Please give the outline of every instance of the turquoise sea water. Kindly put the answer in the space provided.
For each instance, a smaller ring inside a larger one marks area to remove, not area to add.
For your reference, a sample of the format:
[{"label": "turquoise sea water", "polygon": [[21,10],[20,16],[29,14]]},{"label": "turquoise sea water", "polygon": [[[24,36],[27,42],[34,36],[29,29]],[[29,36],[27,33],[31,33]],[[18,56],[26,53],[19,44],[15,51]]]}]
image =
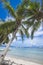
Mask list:
[{"label": "turquoise sea water", "polygon": [[23,59],[30,61],[39,63],[43,65],[43,48],[11,48],[13,49],[9,51],[8,54],[14,57],[20,58]]},{"label": "turquoise sea water", "polygon": [[[10,48],[10,49],[7,54],[7,55],[11,55],[10,56],[19,58],[30,61],[42,64],[43,65],[43,48],[12,48],[14,47]],[[1,51],[0,50],[0,52],[1,52]]]}]

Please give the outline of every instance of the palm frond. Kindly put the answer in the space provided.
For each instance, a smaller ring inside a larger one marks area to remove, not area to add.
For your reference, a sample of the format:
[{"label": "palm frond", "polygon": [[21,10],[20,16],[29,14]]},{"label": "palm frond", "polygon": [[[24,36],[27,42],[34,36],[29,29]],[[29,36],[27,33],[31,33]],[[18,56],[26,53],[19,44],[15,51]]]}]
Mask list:
[{"label": "palm frond", "polygon": [[40,3],[35,1],[36,2],[30,2],[30,9],[33,9],[35,12],[35,10],[39,10],[40,6]]},{"label": "palm frond", "polygon": [[22,24],[22,31],[23,29],[25,36],[26,34],[27,39],[29,37],[29,33],[27,28],[25,28]]},{"label": "palm frond", "polygon": [[41,23],[40,21],[37,21],[33,24],[31,34],[31,39],[33,39],[34,33],[35,32],[37,31]]},{"label": "palm frond", "polygon": [[29,4],[27,8],[26,6],[26,10],[28,14],[25,14],[29,16],[33,15],[38,14],[38,12],[40,8],[40,3],[35,2],[31,2],[31,0]]},{"label": "palm frond", "polygon": [[23,18],[24,17],[23,13],[24,15],[25,5],[21,4],[23,5],[19,5],[17,9],[17,15],[21,18],[22,17]]},{"label": "palm frond", "polygon": [[21,36],[23,42],[24,38],[24,34],[22,30],[20,28],[19,32]]},{"label": "palm frond", "polygon": [[0,44],[4,39],[5,37],[7,41],[8,40],[7,36],[9,36],[7,35],[15,31],[16,26],[16,22],[11,22],[13,21],[9,22],[6,22],[0,25]]},{"label": "palm frond", "polygon": [[27,6],[29,5],[30,1],[31,0],[22,0],[23,2],[22,3]]},{"label": "palm frond", "polygon": [[9,3],[9,2],[4,1],[4,6],[8,11],[11,15],[12,16],[15,18],[17,16],[14,9]]},{"label": "palm frond", "polygon": [[22,22],[28,29],[34,24],[35,20],[33,17],[32,19],[28,19],[27,21]]},{"label": "palm frond", "polygon": [[26,17],[25,15],[26,11],[26,8],[25,7],[29,4],[30,0],[22,0],[22,2],[19,6],[18,4],[17,13],[19,17],[22,17],[22,19]]}]

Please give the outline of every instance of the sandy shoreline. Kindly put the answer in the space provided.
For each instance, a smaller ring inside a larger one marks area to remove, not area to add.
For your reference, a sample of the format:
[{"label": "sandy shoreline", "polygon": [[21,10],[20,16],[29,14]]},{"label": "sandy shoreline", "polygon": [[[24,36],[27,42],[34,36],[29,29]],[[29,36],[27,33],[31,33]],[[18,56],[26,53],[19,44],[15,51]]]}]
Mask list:
[{"label": "sandy shoreline", "polygon": [[13,57],[15,58],[8,56],[7,57],[6,55],[5,60],[12,60],[10,61],[16,63],[12,65],[42,65],[34,62],[24,60],[17,58]]}]

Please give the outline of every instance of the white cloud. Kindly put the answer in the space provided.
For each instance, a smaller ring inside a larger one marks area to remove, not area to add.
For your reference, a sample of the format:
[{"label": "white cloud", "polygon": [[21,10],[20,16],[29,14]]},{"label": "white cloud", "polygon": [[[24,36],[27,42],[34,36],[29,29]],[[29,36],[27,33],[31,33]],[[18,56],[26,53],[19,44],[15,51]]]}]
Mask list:
[{"label": "white cloud", "polygon": [[31,38],[27,39],[25,39],[22,43],[22,40],[15,40],[17,41],[14,40],[12,44],[12,46],[21,47],[28,47],[37,46],[41,46],[39,47],[43,46],[43,38],[36,37],[38,38],[34,37],[32,41]]},{"label": "white cloud", "polygon": [[41,25],[38,30],[38,31],[35,32],[34,35],[35,36],[43,35],[42,25]]},{"label": "white cloud", "polygon": [[35,32],[34,36],[36,36],[43,35],[43,31],[39,31]]},{"label": "white cloud", "polygon": [[13,17],[9,16],[7,16],[5,20],[5,21],[9,21],[7,20],[11,21],[10,20],[15,21],[15,19]]}]

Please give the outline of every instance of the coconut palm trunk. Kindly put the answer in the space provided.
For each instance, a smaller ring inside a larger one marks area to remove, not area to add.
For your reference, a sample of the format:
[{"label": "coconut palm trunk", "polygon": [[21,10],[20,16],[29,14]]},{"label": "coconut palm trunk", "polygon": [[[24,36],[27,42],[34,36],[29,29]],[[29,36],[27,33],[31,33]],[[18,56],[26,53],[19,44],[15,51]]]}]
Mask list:
[{"label": "coconut palm trunk", "polygon": [[5,49],[3,54],[4,58],[2,59],[4,59],[8,51],[11,44],[15,37],[17,30],[16,30],[13,35],[13,36],[8,43]]},{"label": "coconut palm trunk", "polygon": [[20,25],[17,25],[12,37],[9,41],[5,49],[4,50],[4,51],[0,58],[0,65],[1,65],[1,64],[3,61],[8,51],[11,44],[14,39],[19,26]]},{"label": "coconut palm trunk", "polygon": [[0,62],[1,64],[4,59],[9,48],[9,47],[13,40],[11,39],[8,43],[5,49],[3,54],[2,54],[0,58]]}]

